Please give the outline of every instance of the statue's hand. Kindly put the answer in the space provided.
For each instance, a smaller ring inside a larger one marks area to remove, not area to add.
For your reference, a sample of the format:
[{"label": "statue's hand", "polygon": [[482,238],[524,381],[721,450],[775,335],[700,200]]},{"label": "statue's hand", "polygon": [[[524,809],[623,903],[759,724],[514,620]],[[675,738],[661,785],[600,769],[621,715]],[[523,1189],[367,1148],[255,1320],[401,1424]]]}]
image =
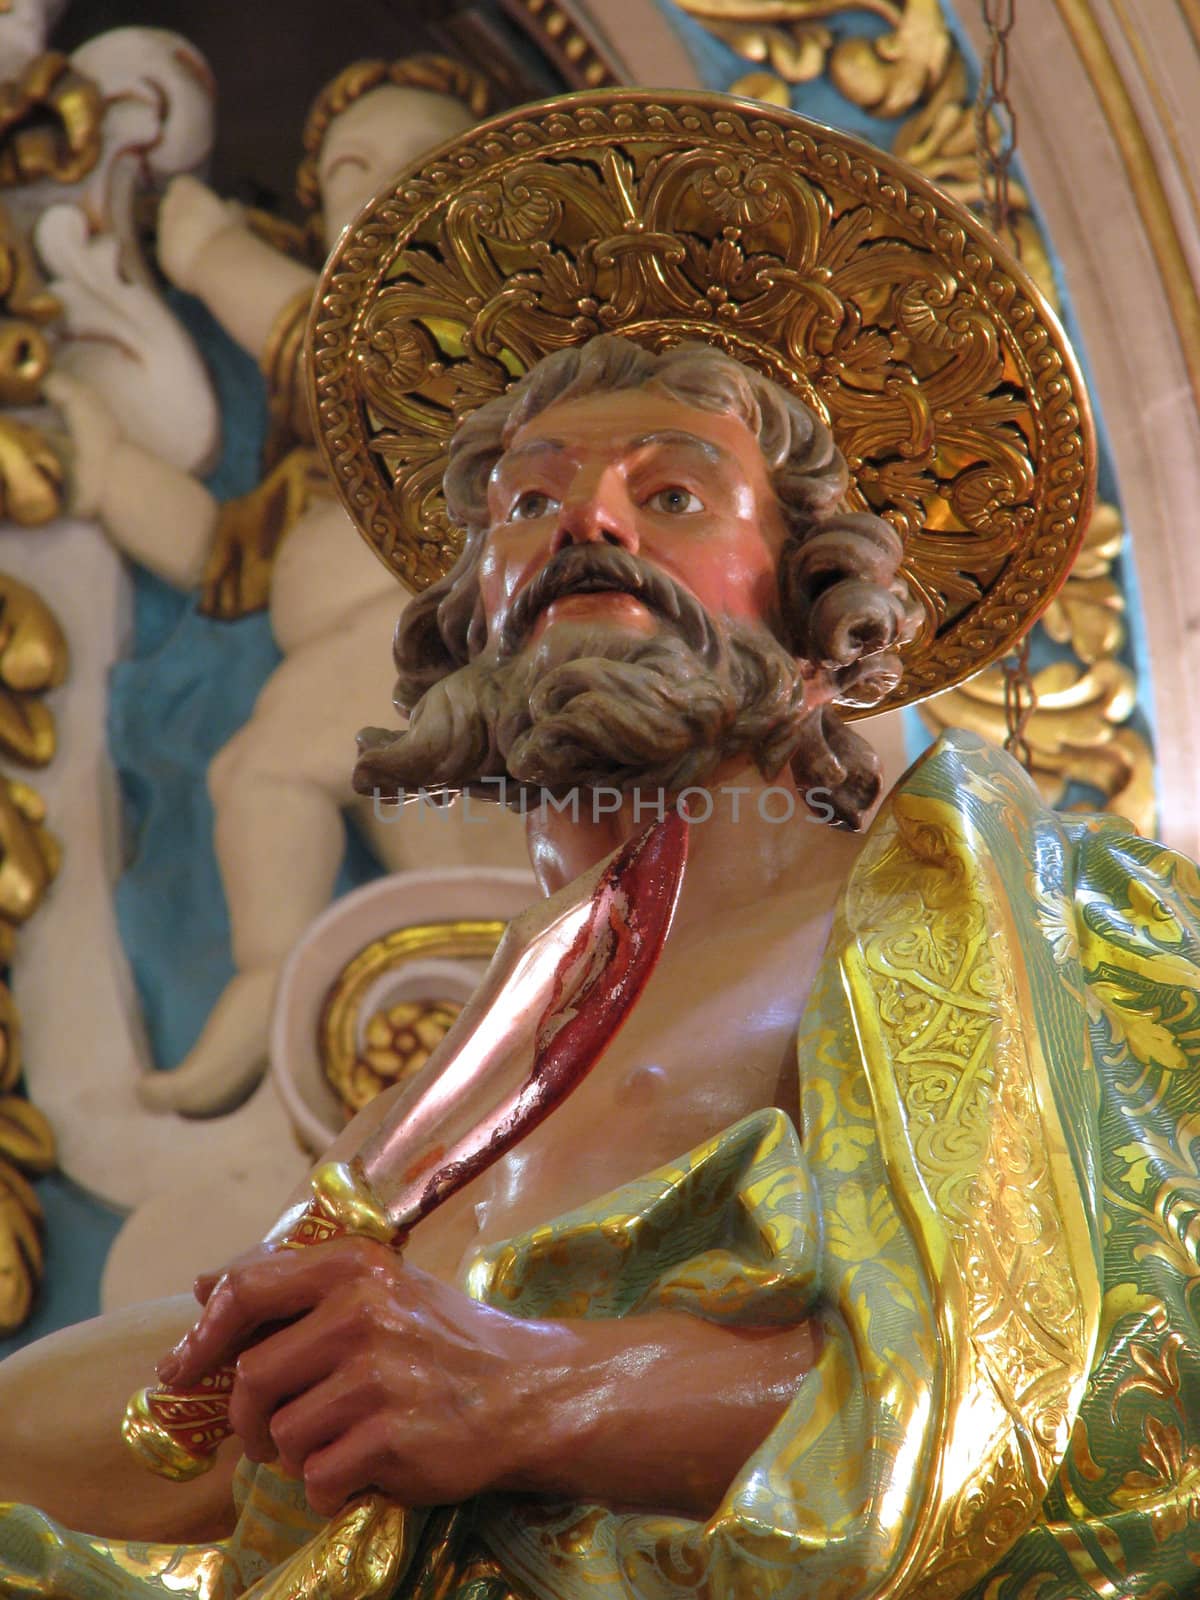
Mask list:
[{"label": "statue's hand", "polygon": [[243,208],[235,202],[222,200],[206,185],[186,174],[173,179],[167,188],[158,213],[158,259],[163,272],[179,288],[193,292],[200,288],[197,268],[207,247],[220,234],[231,228],[242,226]]},{"label": "statue's hand", "polygon": [[521,1486],[527,1457],[537,1447],[545,1396],[555,1387],[553,1375],[573,1366],[575,1336],[566,1325],[522,1320],[484,1306],[401,1260],[398,1254],[372,1241],[352,1239],[298,1250],[258,1249],[236,1262],[219,1280],[200,1279],[196,1289],[206,1305],[195,1327],[158,1370],[171,1385],[192,1384],[207,1371],[236,1357],[237,1375],[230,1402],[230,1420],[251,1460],[277,1460],[287,1473],[303,1478],[311,1507],[331,1516],[349,1496],[373,1486],[410,1505],[455,1503],[489,1489]]}]

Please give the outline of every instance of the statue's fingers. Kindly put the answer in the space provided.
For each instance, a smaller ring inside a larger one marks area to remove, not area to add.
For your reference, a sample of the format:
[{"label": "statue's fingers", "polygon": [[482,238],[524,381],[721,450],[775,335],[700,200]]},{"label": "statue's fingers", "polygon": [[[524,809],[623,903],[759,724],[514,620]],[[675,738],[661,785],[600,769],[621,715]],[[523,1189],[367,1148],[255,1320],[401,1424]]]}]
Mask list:
[{"label": "statue's fingers", "polygon": [[313,1306],[321,1292],[306,1280],[243,1269],[224,1274],[212,1291],[195,1325],[156,1368],[160,1378],[168,1383],[185,1386],[237,1357],[268,1324],[291,1320]]},{"label": "statue's fingers", "polygon": [[221,1277],[221,1272],[200,1273],[193,1282],[193,1295],[202,1307],[206,1304]]},{"label": "statue's fingers", "polygon": [[340,1288],[372,1271],[375,1257],[359,1247],[367,1241],[346,1240],[296,1251],[265,1249],[230,1266],[214,1287],[195,1325],[156,1369],[164,1382],[186,1385],[238,1356],[267,1326],[293,1320],[318,1304],[332,1290]]},{"label": "statue's fingers", "polygon": [[305,1492],[310,1506],[318,1515],[332,1517],[352,1495],[373,1486],[387,1488],[394,1471],[397,1420],[386,1414],[364,1418],[324,1448],[309,1456],[304,1465]]},{"label": "statue's fingers", "polygon": [[301,1421],[312,1391],[322,1392],[338,1371],[344,1341],[339,1336],[341,1325],[334,1304],[327,1301],[299,1320],[262,1339],[238,1358],[229,1408],[230,1424],[243,1442],[246,1454],[254,1461],[268,1461],[283,1453],[285,1470],[298,1472],[304,1457],[292,1458],[293,1437],[288,1436],[288,1450],[285,1455],[275,1429],[279,1418],[290,1413],[295,1426],[299,1406]]},{"label": "statue's fingers", "polygon": [[363,1421],[382,1412],[392,1400],[381,1383],[378,1365],[370,1360],[340,1368],[321,1382],[299,1394],[276,1410],[269,1425],[269,1439],[284,1470],[293,1476],[303,1476],[307,1459],[329,1446]]}]

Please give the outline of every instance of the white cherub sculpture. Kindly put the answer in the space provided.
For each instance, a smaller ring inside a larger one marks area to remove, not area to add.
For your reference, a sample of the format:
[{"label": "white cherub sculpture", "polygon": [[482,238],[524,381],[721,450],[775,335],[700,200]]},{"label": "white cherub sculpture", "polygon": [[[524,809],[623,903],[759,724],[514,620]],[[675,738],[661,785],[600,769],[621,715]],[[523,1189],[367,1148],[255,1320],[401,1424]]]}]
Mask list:
[{"label": "white cherub sculpture", "polygon": [[[207,1115],[235,1105],[258,1079],[265,1061],[271,1001],[282,960],[329,898],[343,849],[342,811],[356,803],[350,785],[354,731],[388,718],[392,687],[382,644],[394,629],[398,597],[395,580],[358,539],[331,494],[317,493],[289,529],[275,559],[269,595],[271,625],[284,659],[266,683],[249,720],[209,767],[217,854],[228,904],[235,972],[190,1055],[174,1072],[146,1074],[139,1090],[147,1106]],[[100,373],[66,374],[52,384],[75,446],[74,501],[77,512],[97,517],[119,548],[177,587],[197,586],[209,560],[221,509],[205,487],[165,450],[131,428]],[[471,125],[481,109],[479,80],[454,63],[444,63],[445,92],[428,57],[392,64],[360,63],[340,75],[318,100],[306,134],[309,174],[319,186],[327,245],[387,179],[432,146]],[[170,281],[201,299],[231,336],[265,365],[277,360],[283,332],[300,325],[317,274],[264,239],[236,204],[225,202],[193,177],[180,177],[168,189],[159,215],[158,260]],[[467,818],[404,823],[368,805],[360,817],[385,865],[519,864],[523,856],[519,826],[495,807],[479,807]],[[56,239],[69,230],[50,216],[38,232],[51,269],[62,263]]]}]

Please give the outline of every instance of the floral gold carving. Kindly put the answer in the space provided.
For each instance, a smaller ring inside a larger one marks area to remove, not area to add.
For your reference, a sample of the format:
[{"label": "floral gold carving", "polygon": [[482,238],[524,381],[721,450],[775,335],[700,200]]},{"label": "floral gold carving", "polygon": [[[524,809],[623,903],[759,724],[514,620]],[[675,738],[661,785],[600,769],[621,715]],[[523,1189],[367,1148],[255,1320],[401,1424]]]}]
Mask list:
[{"label": "floral gold carving", "polygon": [[[953,49],[937,0],[806,0],[678,0],[682,10],[709,25],[712,32],[748,59],[766,62],[787,82],[807,81],[827,71],[837,87],[852,101],[882,117],[894,118],[910,110],[942,77]],[[869,13],[887,22],[890,30],[875,38],[853,37],[838,41],[822,20],[850,12]]]},{"label": "floral gold carving", "polygon": [[51,520],[62,511],[64,476],[61,460],[40,430],[23,425],[7,418],[0,418],[0,516],[25,525],[39,525]]},{"label": "floral gold carving", "polygon": [[57,843],[44,826],[46,814],[44,801],[30,786],[13,779],[4,779],[0,794],[0,917],[13,926],[26,921],[40,904],[59,867],[60,857]]},{"label": "floral gold carving", "polygon": [[440,497],[446,447],[455,422],[547,352],[613,329],[658,348],[687,337],[714,342],[774,377],[825,416],[852,470],[851,503],[886,516],[906,539],[906,574],[924,603],[924,625],[906,653],[904,683],[888,704],[900,705],[958,681],[999,655],[1049,600],[1077,550],[1090,498],[1092,443],[1085,398],[1072,358],[1031,284],[995,256],[977,220],[870,146],[770,108],[706,95],[612,91],[579,104],[568,99],[494,118],[404,180],[344,235],[323,276],[313,320],[313,368],[319,429],[335,483],[360,531],[406,584],[420,590],[451,565],[460,544]]},{"label": "floral gold carving", "polygon": [[[1143,735],[1127,723],[1136,703],[1136,682],[1132,670],[1119,658],[1126,639],[1124,598],[1111,575],[1111,566],[1121,547],[1123,531],[1118,510],[1108,503],[1096,507],[1071,576],[1042,618],[1045,631],[1057,644],[1069,645],[1077,660],[1054,661],[1033,675],[1037,704],[1026,726],[1032,773],[1049,804],[1060,805],[1070,784],[1080,783],[1100,792],[1106,809],[1127,817],[1146,835],[1154,831],[1155,799],[1152,750]],[[962,726],[1003,744],[1006,726],[1004,677],[994,666],[921,706],[922,719],[934,729]]]},{"label": "floral gold carving", "polygon": [[[42,1209],[29,1178],[49,1171],[55,1163],[55,1138],[43,1114],[17,1091],[22,1074],[20,1019],[8,985],[0,981],[0,1337],[15,1331],[29,1315],[45,1267],[41,1241]],[[93,166],[99,151],[100,95],[58,55],[35,59],[16,83],[0,83],[0,185],[51,177],[70,182]],[[9,573],[0,573],[0,753],[22,767],[44,767],[54,755],[57,728],[43,696],[64,680],[68,663],[67,641],[52,610],[33,589]],[[30,407],[39,403],[52,358],[45,330],[60,313],[59,303],[46,289],[26,240],[0,205],[0,407]],[[18,927],[36,911],[57,872],[61,851],[46,825],[46,806],[36,789],[17,778],[0,774],[0,967],[11,963]],[[0,517],[29,527],[49,522],[63,511],[65,496],[65,465],[50,438],[37,428],[0,413]]]},{"label": "floral gold carving", "polygon": [[790,103],[787,85],[811,81],[824,72],[833,38],[831,30],[818,24],[795,23],[790,26],[752,27],[737,22],[712,24],[712,31],[741,56],[761,64],[760,70],[738,79],[730,87],[730,92],[785,105]]},{"label": "floral gold carving", "polygon": [[[44,1214],[28,1176],[46,1173],[56,1164],[54,1135],[42,1112],[15,1091],[22,1073],[20,1020],[9,988],[0,982],[0,1336],[12,1333],[27,1319],[44,1269],[40,1230]],[[45,806],[32,788],[13,779],[0,778],[0,961],[7,965],[14,947],[16,926],[35,912],[58,868],[58,846],[44,827]]]}]

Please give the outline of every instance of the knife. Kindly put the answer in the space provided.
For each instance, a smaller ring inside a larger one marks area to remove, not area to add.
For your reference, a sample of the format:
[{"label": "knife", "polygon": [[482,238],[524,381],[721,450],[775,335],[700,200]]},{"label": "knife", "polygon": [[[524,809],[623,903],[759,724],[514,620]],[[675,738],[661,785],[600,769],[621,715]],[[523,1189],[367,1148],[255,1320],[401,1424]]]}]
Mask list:
[{"label": "knife", "polygon": [[[399,1248],[419,1220],[483,1172],[533,1129],[582,1082],[627,1017],[654,968],[672,922],[687,854],[688,824],[673,810],[551,898],[536,903],[511,922],[479,987],[427,1063],[349,1161],[322,1163],[311,1176],[311,1197],[286,1211],[263,1241],[278,1248],[298,1248],[348,1235],[365,1235]],[[126,1408],[121,1431],[127,1444],[151,1470],[179,1482],[209,1470],[218,1445],[231,1434],[227,1410],[236,1370],[230,1363],[185,1388],[159,1384],[136,1392]]]}]

